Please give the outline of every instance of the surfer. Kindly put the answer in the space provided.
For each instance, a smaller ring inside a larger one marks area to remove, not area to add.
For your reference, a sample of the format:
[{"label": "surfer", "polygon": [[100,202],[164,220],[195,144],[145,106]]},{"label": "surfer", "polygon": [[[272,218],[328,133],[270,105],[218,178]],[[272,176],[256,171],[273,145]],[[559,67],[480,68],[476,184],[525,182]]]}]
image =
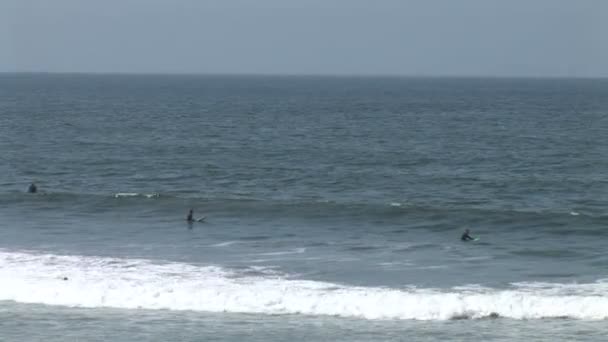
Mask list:
[{"label": "surfer", "polygon": [[190,209],[188,214],[186,220],[190,225],[190,223],[199,222],[204,222],[206,218],[206,216],[203,216],[199,218],[194,218],[193,215],[193,209]]},{"label": "surfer", "polygon": [[37,186],[33,183],[31,183],[28,188],[27,191],[29,193],[36,193],[37,191]]},{"label": "surfer", "polygon": [[461,239],[463,241],[470,241],[475,239],[471,236],[470,237],[470,233],[469,229],[466,229],[464,233],[462,234]]},{"label": "surfer", "polygon": [[190,209],[188,214],[187,217],[186,221],[190,223],[194,222],[193,215],[193,209]]}]

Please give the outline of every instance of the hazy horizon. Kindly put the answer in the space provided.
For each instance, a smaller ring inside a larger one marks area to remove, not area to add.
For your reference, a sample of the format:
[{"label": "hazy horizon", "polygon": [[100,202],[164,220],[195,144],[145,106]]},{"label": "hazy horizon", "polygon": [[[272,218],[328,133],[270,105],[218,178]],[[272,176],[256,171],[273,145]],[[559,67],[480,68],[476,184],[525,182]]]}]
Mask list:
[{"label": "hazy horizon", "polygon": [[578,2],[541,0],[530,2],[520,0],[505,2],[494,0],[438,1],[405,1],[389,0],[373,3],[361,0],[309,1],[304,2],[272,0],[247,1],[185,0],[170,2],[159,0],[140,0],[96,2],[72,0],[45,1],[37,0],[6,0],[0,6],[0,72],[126,74],[343,76],[542,78],[608,78],[608,48],[603,35],[608,31],[608,2],[588,0]]},{"label": "hazy horizon", "polygon": [[280,78],[284,77],[303,78],[370,78],[423,79],[503,79],[558,80],[562,79],[569,80],[607,80],[608,76],[572,76],[550,75],[537,76],[525,75],[419,75],[395,74],[309,74],[287,73],[221,73],[199,72],[155,72],[143,71],[139,72],[85,71],[0,71],[0,75],[72,75],[76,76],[80,75],[85,76],[138,76],[199,77],[257,77]]}]

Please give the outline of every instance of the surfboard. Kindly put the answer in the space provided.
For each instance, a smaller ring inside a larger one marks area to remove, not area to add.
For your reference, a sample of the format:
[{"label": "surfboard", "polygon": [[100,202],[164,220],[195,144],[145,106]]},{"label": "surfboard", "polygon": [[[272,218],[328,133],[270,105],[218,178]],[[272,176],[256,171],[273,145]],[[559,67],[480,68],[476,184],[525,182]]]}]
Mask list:
[{"label": "surfboard", "polygon": [[475,237],[472,241],[478,241],[481,239],[479,237]]},{"label": "surfboard", "polygon": [[196,218],[196,222],[204,222],[206,218],[206,216],[202,216],[204,217],[201,217],[197,219]]}]

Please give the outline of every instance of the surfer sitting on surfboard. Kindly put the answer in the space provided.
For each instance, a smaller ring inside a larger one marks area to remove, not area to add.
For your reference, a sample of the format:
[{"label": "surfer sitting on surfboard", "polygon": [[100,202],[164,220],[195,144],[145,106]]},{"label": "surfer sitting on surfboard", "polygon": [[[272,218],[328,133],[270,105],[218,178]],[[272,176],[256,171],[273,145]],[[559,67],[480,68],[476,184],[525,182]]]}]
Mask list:
[{"label": "surfer sitting on surfboard", "polygon": [[193,215],[193,209],[190,209],[188,214],[187,217],[187,221],[190,222],[194,222]]},{"label": "surfer sitting on surfboard", "polygon": [[198,222],[202,222],[204,221],[206,217],[204,216],[200,218],[196,219],[193,216],[193,209],[190,209],[186,219],[188,223]]},{"label": "surfer sitting on surfboard", "polygon": [[468,233],[470,233],[469,229],[466,229],[464,233],[462,234],[461,239],[463,241],[471,241],[475,239]]},{"label": "surfer sitting on surfboard", "polygon": [[36,193],[37,191],[37,185],[36,187],[35,183],[31,183],[28,188],[27,191],[29,193]]}]

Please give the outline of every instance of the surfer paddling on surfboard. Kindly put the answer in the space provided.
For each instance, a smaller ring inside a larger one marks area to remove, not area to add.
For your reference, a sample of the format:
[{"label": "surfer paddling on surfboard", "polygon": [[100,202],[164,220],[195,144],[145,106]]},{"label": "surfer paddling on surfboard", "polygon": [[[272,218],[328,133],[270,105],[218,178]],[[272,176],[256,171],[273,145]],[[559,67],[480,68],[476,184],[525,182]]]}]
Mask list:
[{"label": "surfer paddling on surfboard", "polygon": [[462,234],[461,239],[463,241],[472,241],[477,240],[471,236],[470,237],[470,233],[469,229],[466,229],[464,233]]}]

